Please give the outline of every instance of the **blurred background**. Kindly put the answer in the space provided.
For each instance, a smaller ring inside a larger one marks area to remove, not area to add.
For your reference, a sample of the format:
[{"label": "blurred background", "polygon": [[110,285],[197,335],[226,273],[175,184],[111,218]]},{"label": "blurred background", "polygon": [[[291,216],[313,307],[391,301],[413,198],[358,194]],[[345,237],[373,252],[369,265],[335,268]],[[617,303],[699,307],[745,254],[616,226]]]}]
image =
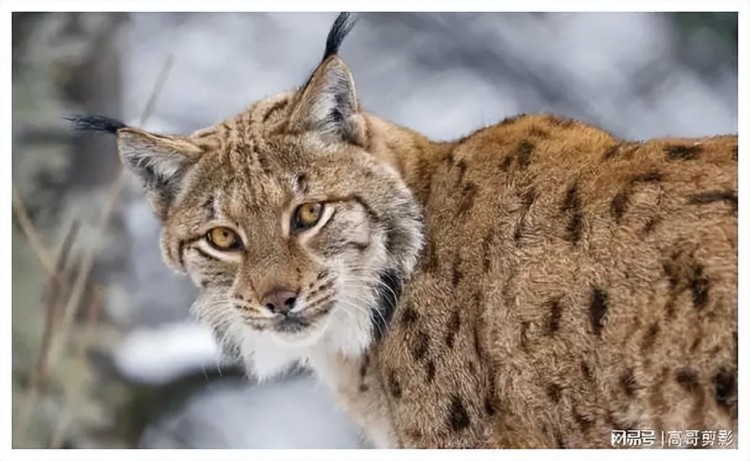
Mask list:
[{"label": "blurred background", "polygon": [[[187,311],[196,291],[162,264],[158,242],[159,226],[131,177],[121,174],[113,138],[101,135],[80,136],[71,132],[62,117],[77,113],[101,113],[156,131],[186,133],[235,115],[256,100],[301,85],[319,62],[334,13],[291,14],[237,13],[14,13],[13,18],[13,439],[14,447],[307,448],[367,447],[325,388],[302,371],[260,385],[220,358],[209,332],[192,322]],[[436,14],[366,13],[345,42],[340,53],[352,69],[362,103],[367,110],[440,140],[453,139],[517,113],[548,112],[578,118],[631,140],[663,136],[697,136],[737,132],[737,14],[599,14]]]}]

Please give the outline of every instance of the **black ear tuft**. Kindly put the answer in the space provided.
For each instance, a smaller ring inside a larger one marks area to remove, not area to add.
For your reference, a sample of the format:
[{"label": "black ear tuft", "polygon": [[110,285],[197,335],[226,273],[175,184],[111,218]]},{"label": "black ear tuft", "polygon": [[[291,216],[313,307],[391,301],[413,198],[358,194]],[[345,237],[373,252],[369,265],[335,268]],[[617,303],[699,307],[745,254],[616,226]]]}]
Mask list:
[{"label": "black ear tuft", "polygon": [[65,117],[63,118],[73,123],[73,128],[77,131],[93,131],[106,132],[116,134],[118,130],[127,127],[124,123],[118,120],[104,116],[96,115],[75,115],[70,117]]},{"label": "black ear tuft", "polygon": [[326,47],[323,59],[324,62],[330,56],[338,54],[339,49],[344,39],[356,23],[357,18],[350,13],[346,12],[343,12],[338,15],[329,32],[326,43]]}]

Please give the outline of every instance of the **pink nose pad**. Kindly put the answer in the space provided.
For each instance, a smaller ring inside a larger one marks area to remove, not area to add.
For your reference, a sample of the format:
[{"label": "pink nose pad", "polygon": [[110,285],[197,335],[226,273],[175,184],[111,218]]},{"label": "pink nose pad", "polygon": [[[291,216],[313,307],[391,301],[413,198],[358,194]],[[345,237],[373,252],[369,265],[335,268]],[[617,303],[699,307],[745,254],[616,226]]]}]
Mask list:
[{"label": "pink nose pad", "polygon": [[261,304],[271,312],[274,313],[285,315],[292,309],[293,309],[297,298],[297,293],[287,288],[275,288],[262,297]]}]

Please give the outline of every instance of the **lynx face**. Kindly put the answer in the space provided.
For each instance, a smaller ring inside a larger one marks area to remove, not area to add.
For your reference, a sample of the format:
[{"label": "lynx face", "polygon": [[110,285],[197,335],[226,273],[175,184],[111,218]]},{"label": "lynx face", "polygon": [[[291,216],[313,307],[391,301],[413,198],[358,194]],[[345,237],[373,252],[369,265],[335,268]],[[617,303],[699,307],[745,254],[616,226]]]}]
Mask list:
[{"label": "lynx face", "polygon": [[185,272],[202,291],[193,308],[197,316],[212,326],[224,348],[244,357],[259,376],[269,375],[296,361],[309,359],[311,348],[323,347],[325,351],[355,355],[363,351],[387,324],[404,281],[414,267],[423,240],[420,209],[383,146],[370,119],[360,111],[349,69],[337,55],[338,47],[352,25],[347,14],[340,15],[331,30],[323,60],[302,89],[259,102],[237,117],[187,136],[167,136],[150,133],[104,117],[83,117],[75,120],[81,129],[116,132],[122,162],[140,177],[151,205],[163,222],[162,248],[165,261],[178,271]]},{"label": "lynx face", "polygon": [[[382,296],[390,296],[392,279],[404,272],[403,264],[394,264],[400,239],[413,245],[411,233],[418,232],[417,210],[398,173],[377,161],[363,149],[346,143],[325,144],[318,134],[262,136],[240,140],[241,133],[254,128],[244,120],[235,120],[210,133],[201,133],[201,143],[219,146],[204,153],[185,174],[180,191],[166,212],[162,244],[167,263],[187,273],[202,292],[194,307],[197,313],[230,341],[243,340],[249,335],[256,339],[266,337],[284,345],[299,346],[332,340],[339,349],[352,352],[364,349],[377,328],[382,328]],[[268,110],[268,104],[261,104],[250,112]]]}]

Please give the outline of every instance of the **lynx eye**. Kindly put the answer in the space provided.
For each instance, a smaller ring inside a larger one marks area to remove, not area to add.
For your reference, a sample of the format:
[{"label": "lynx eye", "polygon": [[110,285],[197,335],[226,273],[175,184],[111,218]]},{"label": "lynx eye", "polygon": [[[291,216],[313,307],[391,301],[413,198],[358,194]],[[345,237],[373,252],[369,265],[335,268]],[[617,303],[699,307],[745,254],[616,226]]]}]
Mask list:
[{"label": "lynx eye", "polygon": [[291,227],[293,231],[303,231],[309,229],[318,223],[323,213],[324,206],[320,203],[306,203],[299,206],[295,211],[292,219],[292,223]]},{"label": "lynx eye", "polygon": [[240,239],[236,233],[231,229],[227,227],[216,227],[207,232],[206,237],[207,241],[216,249],[222,251],[230,251],[239,249],[241,245]]}]

